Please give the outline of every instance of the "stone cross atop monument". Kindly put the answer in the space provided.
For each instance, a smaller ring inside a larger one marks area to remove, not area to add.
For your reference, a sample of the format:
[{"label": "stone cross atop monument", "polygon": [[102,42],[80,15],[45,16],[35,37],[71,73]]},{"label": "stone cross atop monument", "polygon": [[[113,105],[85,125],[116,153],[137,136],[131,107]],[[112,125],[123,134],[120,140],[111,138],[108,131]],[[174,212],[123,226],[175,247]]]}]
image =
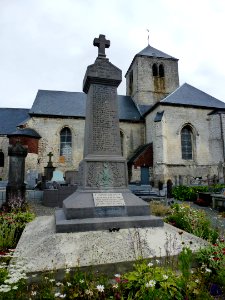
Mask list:
[{"label": "stone cross atop monument", "polygon": [[105,35],[100,34],[99,37],[100,38],[95,38],[93,42],[93,45],[98,47],[98,57],[101,58],[105,58],[106,56],[105,52],[105,48],[109,48],[110,46],[110,41],[105,39]]},{"label": "stone cross atop monument", "polygon": [[121,152],[120,130],[119,119],[117,89],[122,80],[122,74],[121,70],[105,59],[105,48],[109,47],[110,41],[106,40],[104,35],[100,35],[92,44],[99,47],[99,52],[94,64],[88,66],[83,82],[83,90],[87,95],[84,146],[84,157],[79,167],[79,175],[80,181],[77,191],[64,200],[63,205],[63,211],[56,211],[56,232],[89,231],[117,228],[123,228],[147,226],[163,226],[162,221],[150,215],[149,205],[145,202],[130,192],[128,186],[127,163]]}]

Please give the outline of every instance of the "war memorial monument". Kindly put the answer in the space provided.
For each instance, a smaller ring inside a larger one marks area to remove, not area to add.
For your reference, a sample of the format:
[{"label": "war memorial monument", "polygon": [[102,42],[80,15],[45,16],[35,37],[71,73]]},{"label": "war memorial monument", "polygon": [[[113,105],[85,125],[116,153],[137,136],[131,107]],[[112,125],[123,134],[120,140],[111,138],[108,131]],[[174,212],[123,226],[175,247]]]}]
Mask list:
[{"label": "war memorial monument", "polygon": [[121,152],[118,108],[117,97],[117,88],[122,80],[122,72],[106,58],[105,49],[110,46],[110,41],[105,39],[105,35],[99,35],[99,38],[95,38],[93,44],[98,47],[98,57],[93,65],[88,66],[83,83],[83,90],[87,95],[85,133],[84,152],[84,159],[80,164],[79,173],[80,181],[78,190],[64,201],[63,206],[63,211],[56,211],[56,232],[74,232],[81,231],[128,228],[133,227],[146,227],[163,226],[162,220],[150,215],[150,209],[148,204],[133,194],[128,188],[127,163]]}]

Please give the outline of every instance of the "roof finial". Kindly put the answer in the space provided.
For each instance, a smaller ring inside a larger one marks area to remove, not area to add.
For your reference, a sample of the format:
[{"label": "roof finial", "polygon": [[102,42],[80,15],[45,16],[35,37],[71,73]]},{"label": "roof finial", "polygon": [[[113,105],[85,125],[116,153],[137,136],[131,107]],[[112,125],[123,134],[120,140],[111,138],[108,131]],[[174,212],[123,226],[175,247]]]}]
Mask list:
[{"label": "roof finial", "polygon": [[148,35],[147,39],[148,37],[148,46],[149,44],[149,29],[147,29]]}]

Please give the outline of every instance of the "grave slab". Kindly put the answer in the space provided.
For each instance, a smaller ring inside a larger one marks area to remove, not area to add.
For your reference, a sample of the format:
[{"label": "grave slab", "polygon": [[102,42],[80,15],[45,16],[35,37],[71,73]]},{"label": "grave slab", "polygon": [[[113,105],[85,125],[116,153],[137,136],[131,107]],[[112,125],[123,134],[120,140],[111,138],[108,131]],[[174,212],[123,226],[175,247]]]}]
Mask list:
[{"label": "grave slab", "polygon": [[11,263],[17,264],[22,262],[27,273],[33,273],[50,270],[62,270],[68,267],[73,268],[78,266],[83,267],[95,266],[98,268],[102,267],[106,270],[110,268],[115,272],[121,272],[124,264],[129,263],[132,267],[132,262],[141,257],[141,255],[145,258],[163,258],[169,255],[173,256],[178,254],[184,246],[188,246],[194,251],[208,244],[207,242],[188,233],[182,231],[172,226],[165,223],[162,227],[134,228],[121,229],[112,233],[108,230],[93,231],[70,233],[56,233],[54,216],[45,216],[43,217],[38,217],[33,221],[27,225],[18,244]]}]

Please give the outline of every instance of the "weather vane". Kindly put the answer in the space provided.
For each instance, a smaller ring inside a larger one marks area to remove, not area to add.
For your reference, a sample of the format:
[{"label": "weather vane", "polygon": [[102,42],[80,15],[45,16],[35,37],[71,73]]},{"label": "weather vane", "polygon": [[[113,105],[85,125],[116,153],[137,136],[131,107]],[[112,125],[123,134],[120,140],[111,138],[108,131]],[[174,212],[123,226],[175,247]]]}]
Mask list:
[{"label": "weather vane", "polygon": [[149,44],[149,29],[147,29],[148,35],[147,37],[148,41],[148,46]]}]

